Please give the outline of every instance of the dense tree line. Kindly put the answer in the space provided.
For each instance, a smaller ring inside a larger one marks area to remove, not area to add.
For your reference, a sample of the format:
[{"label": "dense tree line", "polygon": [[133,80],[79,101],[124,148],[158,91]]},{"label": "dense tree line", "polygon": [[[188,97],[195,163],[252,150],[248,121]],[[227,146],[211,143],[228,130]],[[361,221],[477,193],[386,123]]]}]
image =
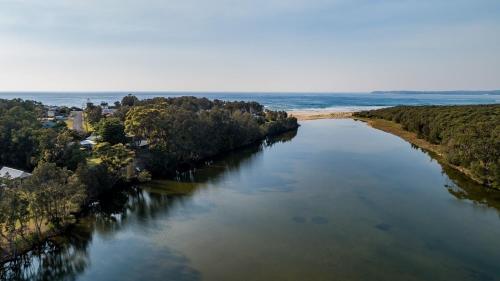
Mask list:
[{"label": "dense tree line", "polygon": [[295,118],[287,116],[286,112],[265,111],[262,105],[255,102],[228,102],[217,100],[211,101],[205,98],[187,97],[177,98],[158,98],[136,102],[127,112],[124,120],[126,133],[138,140],[147,140],[149,147],[145,163],[146,167],[156,173],[166,173],[173,172],[177,167],[189,166],[203,159],[256,142],[269,136],[298,128],[298,124]]},{"label": "dense tree line", "polygon": [[500,104],[490,105],[444,106],[401,106],[377,110],[358,112],[356,116],[361,117],[386,119],[401,124],[403,129],[416,133],[419,138],[423,138],[431,143],[443,145],[446,160],[452,164],[470,170],[473,176],[489,186],[500,188]]}]

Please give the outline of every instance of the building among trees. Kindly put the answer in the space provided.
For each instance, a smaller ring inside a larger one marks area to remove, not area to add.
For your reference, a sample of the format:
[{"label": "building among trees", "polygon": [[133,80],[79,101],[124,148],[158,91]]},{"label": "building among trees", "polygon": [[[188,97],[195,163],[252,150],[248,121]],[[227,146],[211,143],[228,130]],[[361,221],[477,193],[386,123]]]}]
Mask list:
[{"label": "building among trees", "polygon": [[23,179],[31,176],[32,174],[29,173],[24,171],[8,167],[4,166],[4,167],[0,169],[0,178],[9,179]]}]

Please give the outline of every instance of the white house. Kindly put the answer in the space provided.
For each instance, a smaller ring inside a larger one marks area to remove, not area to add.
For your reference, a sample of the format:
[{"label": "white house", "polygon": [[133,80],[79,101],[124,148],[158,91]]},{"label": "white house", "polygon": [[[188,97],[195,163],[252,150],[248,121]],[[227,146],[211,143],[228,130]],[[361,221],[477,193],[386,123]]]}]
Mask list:
[{"label": "white house", "polygon": [[80,145],[83,147],[90,149],[94,147],[96,143],[96,142],[92,140],[87,139],[82,141],[81,140]]},{"label": "white house", "polygon": [[0,168],[0,176],[1,178],[14,179],[21,179],[26,178],[31,176],[33,174],[28,173],[24,171],[8,167],[4,166],[1,170]]}]

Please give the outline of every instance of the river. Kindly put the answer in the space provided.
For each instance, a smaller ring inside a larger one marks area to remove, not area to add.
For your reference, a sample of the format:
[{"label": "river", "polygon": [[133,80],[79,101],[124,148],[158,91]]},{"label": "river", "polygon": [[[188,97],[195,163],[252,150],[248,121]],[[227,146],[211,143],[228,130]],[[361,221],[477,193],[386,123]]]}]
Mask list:
[{"label": "river", "polygon": [[177,180],[160,180],[120,195],[113,204],[96,206],[96,214],[84,220],[59,245],[47,244],[42,253],[31,253],[21,262],[3,270],[3,279],[42,280],[279,280],[500,280],[500,194],[476,185],[452,170],[444,168],[427,154],[397,137],[372,128],[362,122],[351,120],[319,120],[303,122],[296,135],[288,135],[278,140],[247,148],[213,161],[210,166],[187,173]]}]

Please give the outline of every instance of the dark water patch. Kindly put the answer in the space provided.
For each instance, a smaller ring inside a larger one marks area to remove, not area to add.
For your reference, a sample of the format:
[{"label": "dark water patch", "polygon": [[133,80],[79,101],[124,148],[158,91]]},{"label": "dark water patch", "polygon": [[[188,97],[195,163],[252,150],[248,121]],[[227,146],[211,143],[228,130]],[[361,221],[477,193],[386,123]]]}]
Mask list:
[{"label": "dark water patch", "polygon": [[292,216],[292,221],[296,223],[306,223],[307,219],[305,217],[295,216],[293,218]]},{"label": "dark water patch", "polygon": [[446,250],[446,244],[445,240],[441,239],[431,239],[425,242],[425,244],[426,248],[432,251],[442,251]]},{"label": "dark water patch", "polygon": [[324,224],[328,224],[329,222],[330,221],[326,218],[321,216],[314,216],[316,217],[312,217],[311,220],[312,223],[321,225]]},{"label": "dark water patch", "polygon": [[464,267],[463,269],[467,272],[468,276],[473,280],[480,281],[492,281],[496,280],[494,276],[492,276],[485,272],[477,270],[472,268]]},{"label": "dark water patch", "polygon": [[376,228],[382,231],[386,231],[386,232],[391,230],[392,229],[392,225],[385,223],[381,223],[376,225],[375,224],[375,228]]}]

